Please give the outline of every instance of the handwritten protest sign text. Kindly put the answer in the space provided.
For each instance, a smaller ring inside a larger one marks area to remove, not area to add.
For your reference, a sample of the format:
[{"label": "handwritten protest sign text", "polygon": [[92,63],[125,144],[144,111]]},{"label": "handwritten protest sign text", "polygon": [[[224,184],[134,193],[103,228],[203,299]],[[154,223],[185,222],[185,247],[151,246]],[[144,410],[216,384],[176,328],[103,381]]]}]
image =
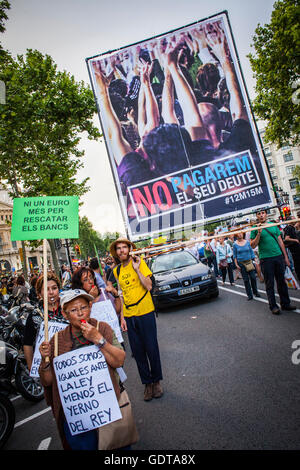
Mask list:
[{"label": "handwritten protest sign text", "polygon": [[62,405],[72,435],[76,435],[91,430],[96,429],[104,425],[122,418],[117,399],[114,390],[105,358],[100,349],[96,346],[90,346],[63,354],[55,358],[53,362]]}]

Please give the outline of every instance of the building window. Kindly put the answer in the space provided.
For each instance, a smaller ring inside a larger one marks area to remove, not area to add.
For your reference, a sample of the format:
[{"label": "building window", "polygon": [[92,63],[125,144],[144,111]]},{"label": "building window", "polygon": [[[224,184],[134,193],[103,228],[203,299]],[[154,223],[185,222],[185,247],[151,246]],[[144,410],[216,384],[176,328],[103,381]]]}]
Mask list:
[{"label": "building window", "polygon": [[286,167],[286,174],[288,175],[292,175],[294,170],[295,170],[295,165],[291,165],[291,166]]},{"label": "building window", "polygon": [[284,162],[294,161],[293,160],[293,156],[292,152],[290,152],[288,153],[283,155]]},{"label": "building window", "polygon": [[281,148],[281,150],[286,150],[290,149],[290,147],[286,142]]},{"label": "building window", "polygon": [[12,245],[13,249],[17,249],[17,242],[16,241],[12,241]]},{"label": "building window", "polygon": [[290,188],[292,189],[296,189],[299,183],[298,184],[298,179],[294,178],[295,179],[289,180]]},{"label": "building window", "polygon": [[270,156],[271,154],[270,148],[268,147],[264,149],[265,154],[266,156]]},{"label": "building window", "polygon": [[300,204],[300,195],[293,195],[293,200],[295,204]]}]

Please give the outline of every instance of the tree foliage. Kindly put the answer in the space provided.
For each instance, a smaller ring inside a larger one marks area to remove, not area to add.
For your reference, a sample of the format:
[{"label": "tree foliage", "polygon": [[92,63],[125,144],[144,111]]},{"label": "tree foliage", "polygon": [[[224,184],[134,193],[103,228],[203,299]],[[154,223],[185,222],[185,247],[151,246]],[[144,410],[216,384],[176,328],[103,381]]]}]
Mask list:
[{"label": "tree foliage", "polygon": [[120,234],[117,232],[111,233],[107,232],[103,235],[100,234],[94,229],[92,224],[86,216],[84,216],[79,218],[79,238],[72,240],[73,249],[76,245],[80,245],[81,255],[81,259],[88,259],[88,257],[96,257],[96,250],[101,256],[105,256],[108,251],[109,253],[109,247],[113,240],[119,238]]},{"label": "tree foliage", "polygon": [[6,10],[10,9],[10,4],[8,0],[0,0],[0,33],[3,33],[5,30],[4,22],[8,19],[8,17],[6,13]]},{"label": "tree foliage", "polygon": [[270,23],[263,26],[259,24],[255,31],[253,39],[253,46],[256,54],[250,54],[249,57],[256,81],[256,95],[253,108],[258,117],[268,122],[265,136],[266,142],[274,142],[280,147],[285,142],[295,145],[299,144],[299,139],[300,120],[299,116],[300,106],[299,93],[300,85],[299,81],[300,71],[299,51],[300,39],[299,29],[300,13],[299,0],[282,0],[275,2]]},{"label": "tree foliage", "polygon": [[[84,131],[90,139],[97,139],[100,135],[98,129],[93,124],[93,118],[96,108],[92,92],[83,82],[76,82],[74,77],[65,71],[58,71],[56,65],[51,57],[36,50],[27,50],[26,56],[20,55],[15,59],[7,52],[2,57],[0,63],[0,82],[4,81],[6,88],[6,104],[0,104],[0,182],[6,184],[10,190],[10,196],[14,198],[23,196],[28,197],[38,196],[75,195],[80,196],[88,191],[87,178],[80,182],[76,179],[78,170],[83,166],[82,159],[85,153],[77,148]],[[55,267],[58,272],[58,265],[53,241],[49,241]]]},{"label": "tree foliage", "polygon": [[9,183],[13,188],[16,184],[22,184],[23,196],[56,195],[76,195],[80,196],[87,191],[87,179],[79,183],[76,179],[77,172],[83,165],[81,158],[85,153],[78,149],[80,134],[86,131],[89,138],[96,138],[100,135],[97,129],[93,126],[92,118],[96,110],[92,92],[83,82],[77,83],[72,75],[58,71],[56,65],[50,56],[43,56],[39,51],[27,50],[26,57],[20,56],[15,60],[10,56],[0,64],[0,79],[6,83],[6,105],[0,105],[1,120],[0,125],[0,171],[1,179]]}]

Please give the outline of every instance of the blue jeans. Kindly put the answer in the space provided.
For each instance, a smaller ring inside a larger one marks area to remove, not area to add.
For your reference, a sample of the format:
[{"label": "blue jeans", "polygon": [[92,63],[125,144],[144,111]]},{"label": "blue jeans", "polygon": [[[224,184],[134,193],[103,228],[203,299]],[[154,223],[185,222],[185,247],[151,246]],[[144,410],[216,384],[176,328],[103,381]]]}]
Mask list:
[{"label": "blue jeans", "polygon": [[150,384],[162,380],[162,373],[159,349],[157,338],[157,332],[155,314],[156,313],[152,312],[141,316],[126,317],[126,322],[128,330],[128,337],[132,353],[136,361],[140,377],[143,384]]},{"label": "blue jeans", "polygon": [[246,291],[248,298],[253,298],[253,294],[257,295],[258,293],[256,279],[256,273],[255,269],[251,271],[247,271],[244,265],[239,262],[238,263],[241,269],[241,272]]},{"label": "blue jeans", "polygon": [[[72,435],[69,429],[69,427],[66,421],[64,421],[64,430],[65,436],[72,450],[98,450],[98,433],[97,429],[89,431],[73,436]],[[122,451],[131,450],[131,445],[124,447],[114,450],[118,451]]]},{"label": "blue jeans", "polygon": [[66,439],[72,450],[98,450],[98,434],[97,430],[93,430],[89,431],[73,436],[70,431],[69,426],[65,420],[63,425],[64,431]]}]

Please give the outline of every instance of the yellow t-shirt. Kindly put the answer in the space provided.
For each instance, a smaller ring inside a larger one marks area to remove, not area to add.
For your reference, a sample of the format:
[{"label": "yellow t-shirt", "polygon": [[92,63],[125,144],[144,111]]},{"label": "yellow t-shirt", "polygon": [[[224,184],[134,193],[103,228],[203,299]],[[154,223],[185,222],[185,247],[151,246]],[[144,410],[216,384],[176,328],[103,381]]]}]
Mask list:
[{"label": "yellow t-shirt", "polygon": [[4,287],[0,289],[0,292],[3,294],[1,295],[6,295],[7,293],[7,289],[8,288]]},{"label": "yellow t-shirt", "polygon": [[[130,260],[129,264],[125,267],[121,264],[119,277],[117,273],[117,266],[113,271],[115,277],[118,281],[122,291],[124,300],[123,309],[124,317],[141,316],[154,311],[155,309],[150,291],[148,292],[142,300],[137,305],[127,308],[126,305],[130,305],[135,303],[142,298],[146,291],[139,279],[138,275],[132,266],[132,260]],[[141,259],[140,267],[140,271],[145,277],[153,275],[152,273],[143,259]]]}]

